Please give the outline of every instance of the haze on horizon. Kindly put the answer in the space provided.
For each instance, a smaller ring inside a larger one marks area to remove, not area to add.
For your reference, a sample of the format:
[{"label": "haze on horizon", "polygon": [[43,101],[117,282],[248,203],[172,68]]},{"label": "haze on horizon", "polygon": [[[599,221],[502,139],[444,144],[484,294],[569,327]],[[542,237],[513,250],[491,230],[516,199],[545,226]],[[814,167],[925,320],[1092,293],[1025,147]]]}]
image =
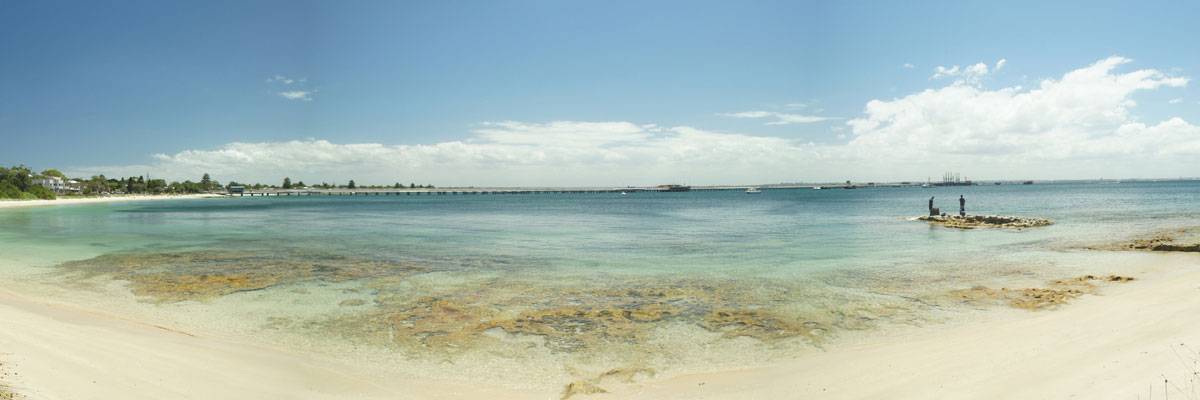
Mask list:
[{"label": "haze on horizon", "polygon": [[951,171],[979,180],[1200,177],[1200,101],[1190,80],[1200,66],[1200,53],[1190,51],[1200,5],[1191,2],[1113,3],[1080,2],[979,4],[940,2],[917,6],[879,2],[480,2],[440,3],[217,1],[190,4],[1,2],[0,11],[0,75],[0,164],[59,169],[77,177],[145,175],[172,180],[197,179],[206,172],[221,181],[277,183],[287,176],[294,181],[367,184],[432,183],[441,186],[613,186],[685,183],[697,185],[856,181],[919,181]]}]

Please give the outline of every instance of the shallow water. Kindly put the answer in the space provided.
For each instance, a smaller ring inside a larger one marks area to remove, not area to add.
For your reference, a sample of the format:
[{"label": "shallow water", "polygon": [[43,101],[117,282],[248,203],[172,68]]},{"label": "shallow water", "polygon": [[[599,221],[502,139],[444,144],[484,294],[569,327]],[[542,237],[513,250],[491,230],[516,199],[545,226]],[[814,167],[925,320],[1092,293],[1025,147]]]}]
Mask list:
[{"label": "shallow water", "polygon": [[[752,196],[737,192],[448,196],[293,197],[172,200],[0,210],[0,276],[31,291],[53,289],[56,298],[97,304],[103,298],[123,313],[147,315],[290,347],[394,367],[416,376],[447,376],[521,384],[561,383],[616,368],[637,368],[667,374],[751,365],[795,356],[857,333],[879,331],[890,325],[926,325],[984,306],[957,298],[953,291],[981,284],[1029,288],[1060,277],[1118,272],[1131,256],[1081,250],[1088,246],[1200,225],[1200,182],[1011,185],[934,188],[865,188],[857,190],[768,190]],[[968,213],[1051,217],[1056,225],[1019,231],[992,229],[950,230],[907,219],[924,213],[930,195],[947,211],[955,211],[959,194],[966,196]]]}]

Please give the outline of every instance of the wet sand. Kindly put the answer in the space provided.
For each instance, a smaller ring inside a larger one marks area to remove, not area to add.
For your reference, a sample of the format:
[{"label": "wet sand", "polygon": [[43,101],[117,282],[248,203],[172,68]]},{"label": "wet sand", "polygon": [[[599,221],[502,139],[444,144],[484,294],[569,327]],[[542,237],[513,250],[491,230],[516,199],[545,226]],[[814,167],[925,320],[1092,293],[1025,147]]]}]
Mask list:
[{"label": "wet sand", "polygon": [[[644,370],[615,370],[563,386],[514,388],[431,381],[384,374],[366,367],[133,320],[101,312],[0,292],[0,357],[14,374],[10,385],[17,393],[34,398],[415,398],[430,399],[503,398],[524,399],[560,398],[585,399],[640,398],[650,399],[837,398],[1163,398],[1163,375],[1183,389],[1196,384],[1187,364],[1200,360],[1189,348],[1200,348],[1200,318],[1189,318],[1200,313],[1200,262],[1189,254],[1163,254],[1153,266],[1130,268],[1135,280],[1100,287],[1095,293],[1070,298],[1070,304],[1031,311],[1016,306],[986,308],[974,322],[924,326],[893,335],[876,335],[861,341],[834,342],[819,351],[761,368],[677,376],[654,375]],[[966,301],[1011,301],[1024,298],[1025,291],[968,290]]]}]

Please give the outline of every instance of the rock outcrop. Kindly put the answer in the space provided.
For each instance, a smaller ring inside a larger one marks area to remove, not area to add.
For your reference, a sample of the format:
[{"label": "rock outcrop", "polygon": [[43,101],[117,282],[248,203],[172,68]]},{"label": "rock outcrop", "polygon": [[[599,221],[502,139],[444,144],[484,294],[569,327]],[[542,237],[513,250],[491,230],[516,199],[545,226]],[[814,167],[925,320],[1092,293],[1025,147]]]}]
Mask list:
[{"label": "rock outcrop", "polygon": [[[1158,235],[1147,239],[1136,239],[1126,242],[1122,242],[1088,248],[1095,250],[1137,250],[1159,252],[1200,252],[1200,243],[1183,243],[1177,242],[1175,238],[1164,235]],[[1187,233],[1192,230],[1181,230],[1177,233]]]},{"label": "rock outcrop", "polygon": [[1028,217],[993,215],[971,215],[963,216],[952,215],[948,216],[922,216],[915,219],[950,228],[963,229],[973,229],[982,227],[987,228],[1001,228],[1022,230],[1028,228],[1051,225],[1055,222],[1049,219]]},{"label": "rock outcrop", "polygon": [[1112,275],[1103,276],[1086,275],[1070,279],[1055,280],[1048,283],[1046,287],[1015,289],[1003,288],[995,289],[984,286],[977,286],[967,289],[954,290],[949,293],[949,298],[960,303],[979,305],[999,305],[1006,304],[1011,307],[1029,310],[1053,309],[1062,306],[1083,295],[1096,293],[1098,288],[1093,282],[1106,283],[1123,283],[1136,280],[1132,277]]}]

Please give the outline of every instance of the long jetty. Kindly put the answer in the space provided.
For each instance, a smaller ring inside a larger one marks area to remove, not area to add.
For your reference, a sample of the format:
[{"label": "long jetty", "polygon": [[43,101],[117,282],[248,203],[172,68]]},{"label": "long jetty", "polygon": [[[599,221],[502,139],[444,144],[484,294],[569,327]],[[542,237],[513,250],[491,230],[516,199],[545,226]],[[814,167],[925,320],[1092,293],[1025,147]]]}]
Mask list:
[{"label": "long jetty", "polygon": [[[230,193],[234,196],[407,196],[434,195],[532,195],[555,194],[578,194],[663,192],[673,192],[665,188],[651,187],[632,187],[630,188],[522,188],[518,189],[504,188],[457,188],[435,189],[288,189],[262,190],[247,190],[241,193]],[[810,189],[812,186],[775,186],[769,187],[747,186],[737,186],[735,187],[694,187],[687,191],[744,191],[750,188],[766,190]]]}]

